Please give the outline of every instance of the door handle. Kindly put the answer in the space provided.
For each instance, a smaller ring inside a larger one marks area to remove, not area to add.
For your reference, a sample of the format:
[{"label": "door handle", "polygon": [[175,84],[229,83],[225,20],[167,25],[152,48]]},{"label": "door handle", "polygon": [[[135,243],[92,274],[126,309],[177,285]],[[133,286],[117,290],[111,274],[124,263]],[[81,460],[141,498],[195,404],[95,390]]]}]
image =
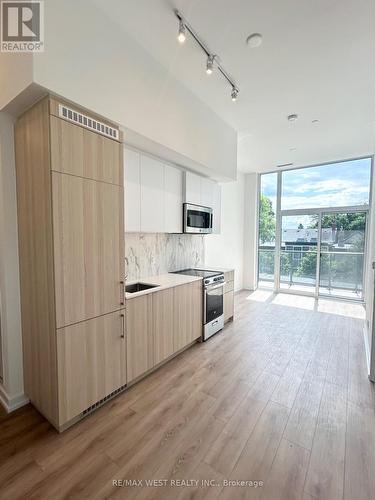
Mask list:
[{"label": "door handle", "polygon": [[125,314],[123,313],[121,313],[121,321],[122,323],[121,338],[123,338],[124,340],[125,336]]}]

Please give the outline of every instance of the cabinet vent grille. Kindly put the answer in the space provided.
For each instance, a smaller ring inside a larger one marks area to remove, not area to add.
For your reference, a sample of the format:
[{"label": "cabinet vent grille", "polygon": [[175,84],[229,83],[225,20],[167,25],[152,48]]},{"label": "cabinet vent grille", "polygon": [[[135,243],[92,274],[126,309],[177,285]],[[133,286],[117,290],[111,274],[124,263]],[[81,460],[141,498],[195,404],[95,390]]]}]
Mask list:
[{"label": "cabinet vent grille", "polygon": [[82,412],[82,416],[85,416],[93,412],[104,404],[109,400],[113,398],[117,395],[125,390],[127,386],[125,384],[100,400],[96,402]]},{"label": "cabinet vent grille", "polygon": [[89,129],[112,139],[119,140],[119,133],[118,129],[111,127],[106,124],[99,121],[65,106],[59,103],[59,116],[67,120],[75,123],[85,128]]}]

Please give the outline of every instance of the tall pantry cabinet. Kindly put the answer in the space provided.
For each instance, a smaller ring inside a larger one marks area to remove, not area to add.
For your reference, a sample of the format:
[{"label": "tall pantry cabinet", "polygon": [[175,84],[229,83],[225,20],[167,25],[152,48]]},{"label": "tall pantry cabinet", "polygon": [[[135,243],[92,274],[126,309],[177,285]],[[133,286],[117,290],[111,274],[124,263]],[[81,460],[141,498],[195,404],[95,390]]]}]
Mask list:
[{"label": "tall pantry cabinet", "polygon": [[126,363],[124,273],[124,212],[123,171],[121,133],[115,125],[76,106],[49,96],[40,101],[19,118],[15,132],[20,272],[25,391],[31,401],[48,420],[60,431],[75,422],[102,400],[123,388],[126,383]]}]

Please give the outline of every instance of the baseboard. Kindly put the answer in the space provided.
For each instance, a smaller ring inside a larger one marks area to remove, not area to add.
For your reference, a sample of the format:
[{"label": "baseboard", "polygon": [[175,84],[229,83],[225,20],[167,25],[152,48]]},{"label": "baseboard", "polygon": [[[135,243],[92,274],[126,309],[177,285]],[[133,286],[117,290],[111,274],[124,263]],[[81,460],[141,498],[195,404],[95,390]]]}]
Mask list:
[{"label": "baseboard", "polygon": [[19,394],[15,396],[11,397],[10,398],[4,388],[0,385],[0,403],[5,409],[7,413],[9,413],[29,403],[29,399],[23,394]]}]

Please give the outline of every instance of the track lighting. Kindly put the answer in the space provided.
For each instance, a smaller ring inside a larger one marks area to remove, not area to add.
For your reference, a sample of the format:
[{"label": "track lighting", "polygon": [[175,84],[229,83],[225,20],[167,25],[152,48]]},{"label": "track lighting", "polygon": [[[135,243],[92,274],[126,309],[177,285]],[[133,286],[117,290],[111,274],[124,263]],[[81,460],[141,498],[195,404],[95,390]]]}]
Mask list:
[{"label": "track lighting", "polygon": [[178,42],[183,43],[186,39],[187,32],[205,54],[207,56],[206,69],[206,74],[211,75],[215,66],[215,70],[222,75],[231,87],[231,95],[233,102],[238,98],[239,90],[234,80],[228,72],[224,68],[221,63],[221,60],[219,56],[209,49],[205,42],[201,38],[182,14],[177,10],[173,10],[179,22]]},{"label": "track lighting", "polygon": [[209,75],[212,74],[213,70],[214,63],[215,57],[214,55],[209,55],[207,59],[206,69],[206,73]]},{"label": "track lighting", "polygon": [[179,21],[179,33],[177,38],[180,43],[184,43],[186,39],[186,28],[181,18]]},{"label": "track lighting", "polygon": [[232,101],[236,101],[238,96],[239,91],[238,90],[237,88],[233,86],[232,88],[231,95]]}]

